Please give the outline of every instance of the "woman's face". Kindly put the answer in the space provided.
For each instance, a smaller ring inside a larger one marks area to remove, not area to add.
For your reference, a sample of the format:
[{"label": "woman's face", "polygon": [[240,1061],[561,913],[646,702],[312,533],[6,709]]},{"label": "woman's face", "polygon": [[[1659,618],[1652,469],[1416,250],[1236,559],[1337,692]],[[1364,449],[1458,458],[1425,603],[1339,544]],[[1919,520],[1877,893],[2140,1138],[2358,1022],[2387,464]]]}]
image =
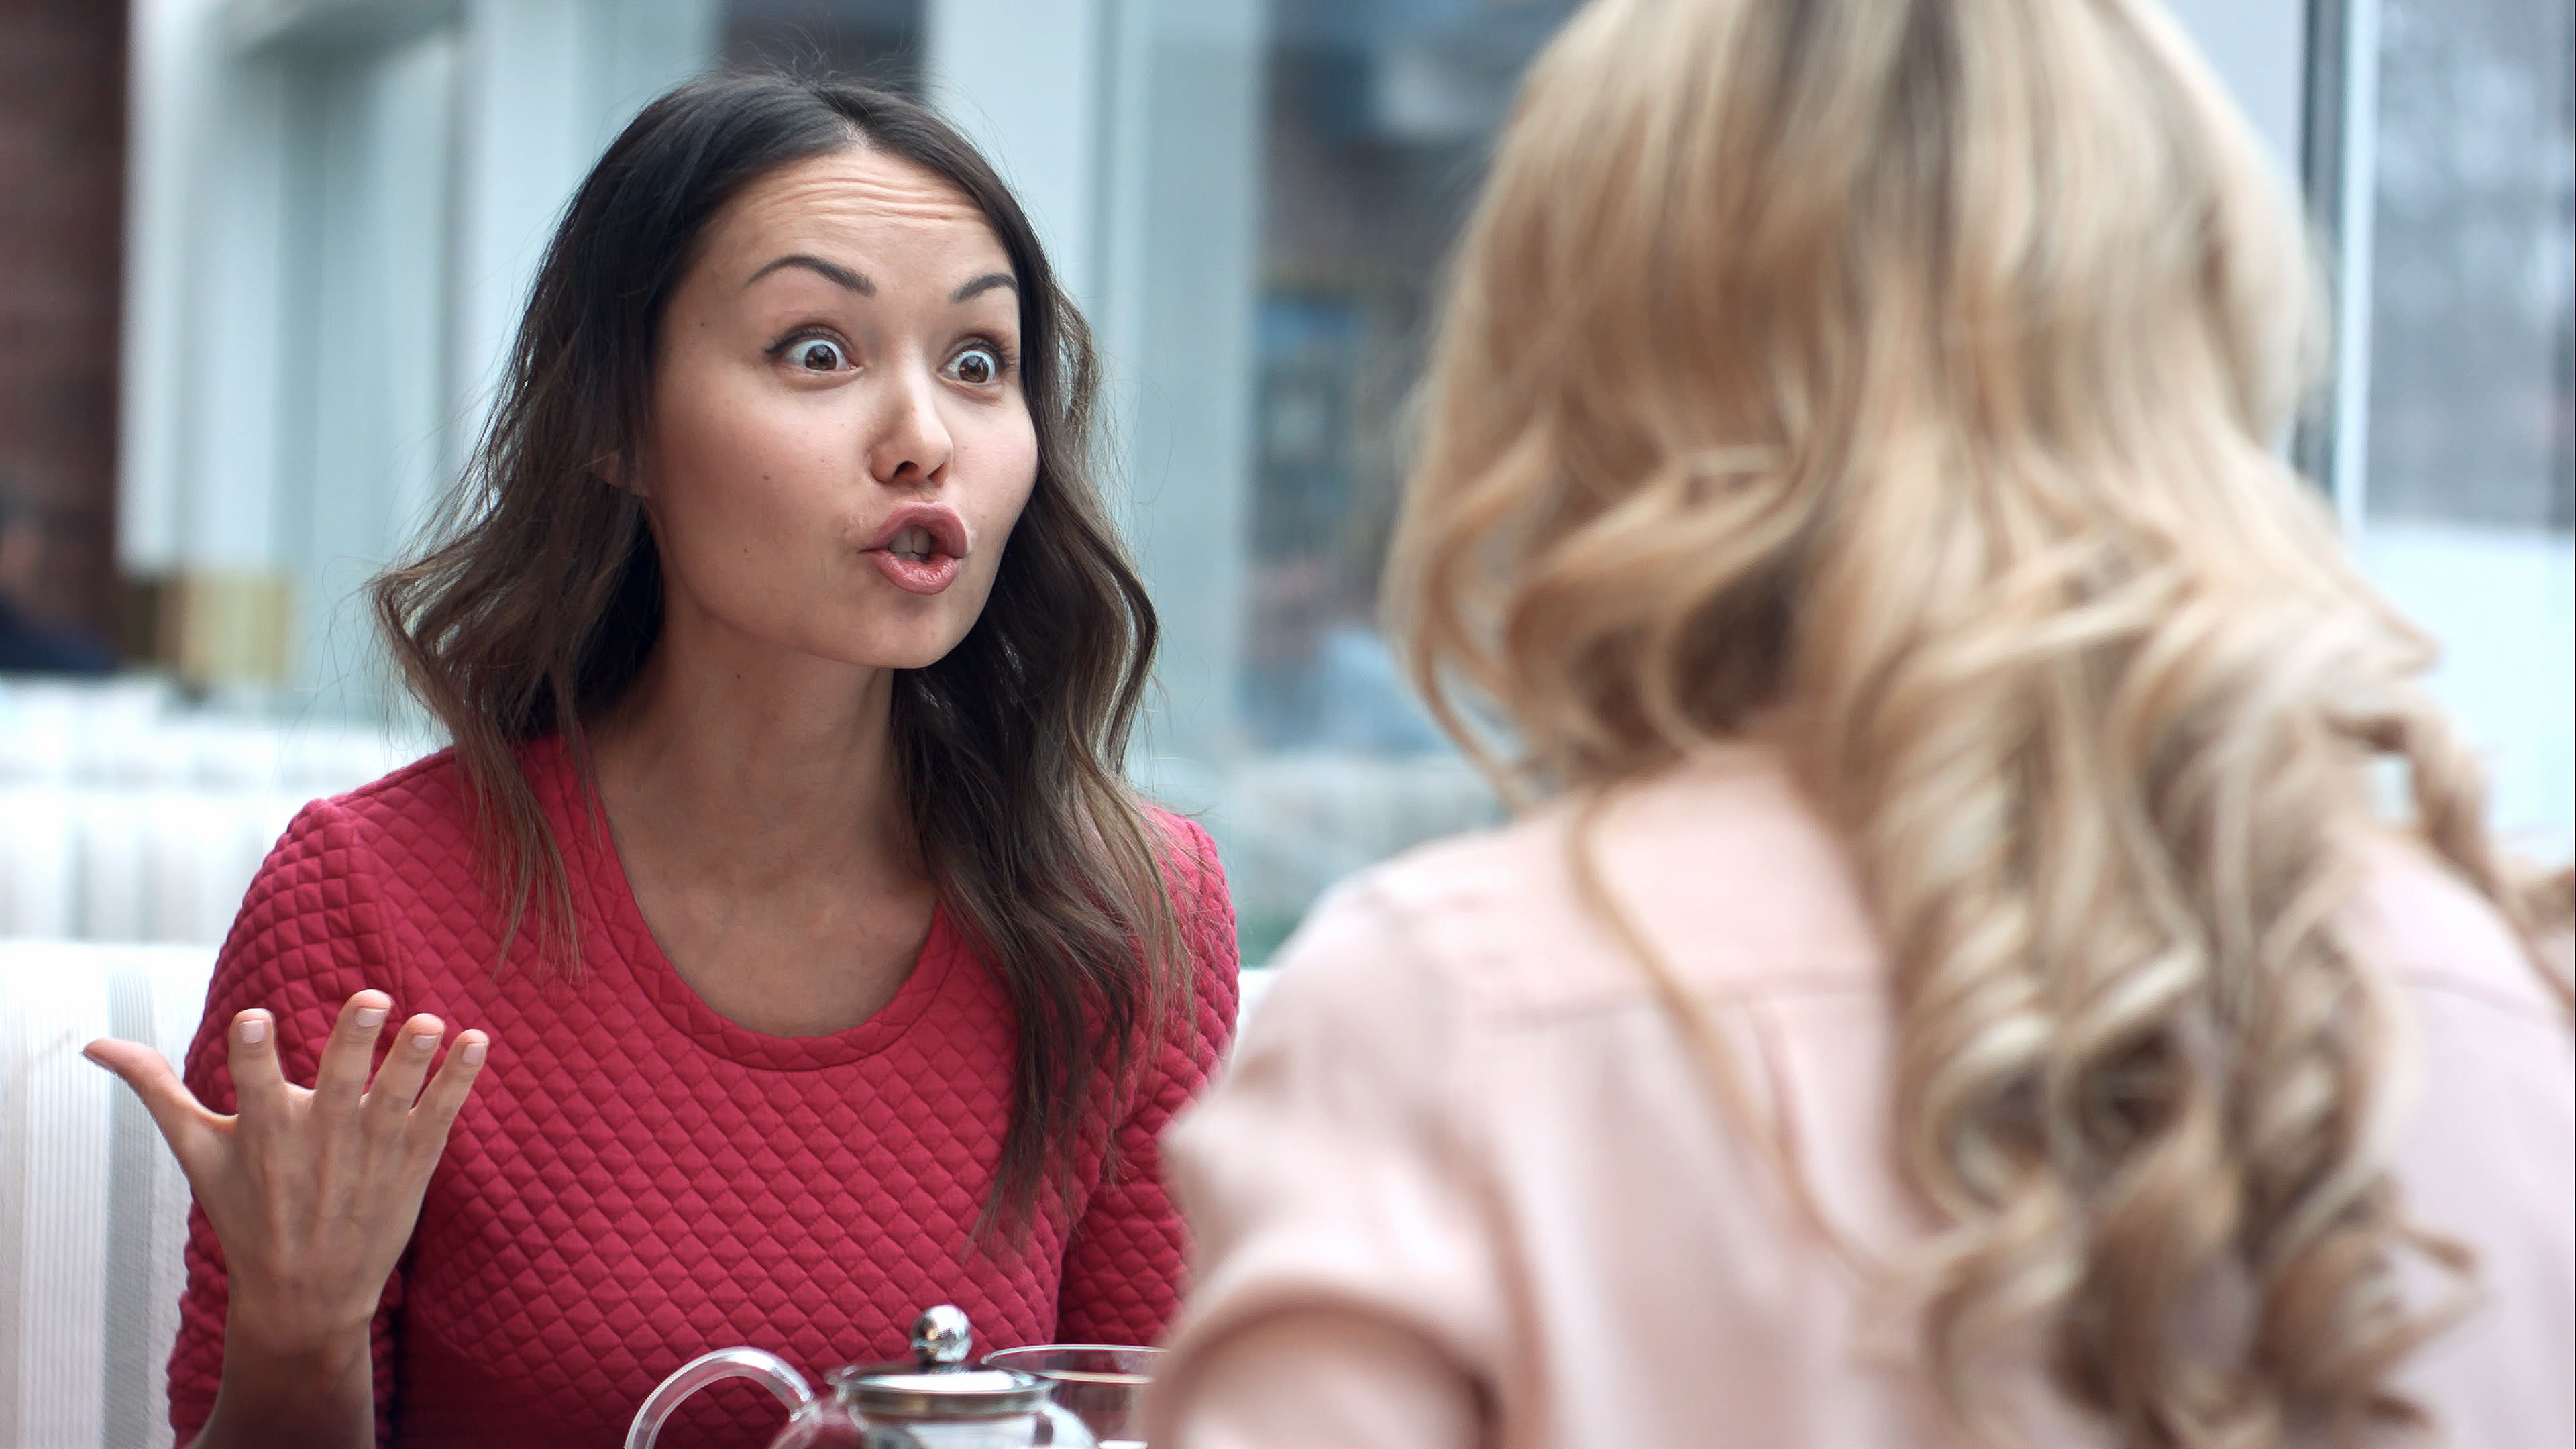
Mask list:
[{"label": "woman's face", "polygon": [[789,166],[745,189],[709,226],[702,255],[676,290],[663,317],[641,487],[661,555],[673,629],[700,626],[835,662],[888,668],[920,668],[944,656],[971,629],[991,589],[1006,540],[1034,485],[1038,443],[1020,379],[1019,294],[1009,257],[976,205],[952,184],[907,161],[859,147]]}]

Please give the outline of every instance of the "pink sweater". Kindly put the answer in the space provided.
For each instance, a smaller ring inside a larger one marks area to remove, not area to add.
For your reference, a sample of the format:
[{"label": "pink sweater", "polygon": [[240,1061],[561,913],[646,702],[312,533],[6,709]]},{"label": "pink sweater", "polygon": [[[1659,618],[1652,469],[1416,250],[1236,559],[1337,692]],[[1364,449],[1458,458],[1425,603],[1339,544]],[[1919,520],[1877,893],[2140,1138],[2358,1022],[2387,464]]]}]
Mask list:
[{"label": "pink sweater", "polygon": [[[1565,814],[1549,810],[1494,834],[1442,843],[1372,872],[1319,908],[1299,936],[1227,1079],[1165,1139],[1173,1178],[1200,1244],[1195,1293],[1148,1411],[1155,1449],[1747,1446],[1922,1446],[1947,1442],[1912,1354],[1912,1318],[1879,1306],[1810,1229],[1718,1105],[1697,1060],[1633,963],[1576,902],[1564,862]],[[2462,1448],[2576,1444],[2576,1042],[2567,1016],[2483,902],[2408,847],[2382,848],[2349,921],[2356,947],[2398,983],[2415,1027],[2413,1100],[2393,1141],[2395,1169],[2416,1219],[2469,1243],[2483,1259],[2484,1304],[2404,1371]],[[1770,759],[1747,748],[1651,785],[1611,819],[1602,853],[1626,908],[1716,1014],[1792,1142],[1828,1218],[1881,1258],[1898,1258],[1930,1225],[1900,1184],[1888,1128],[1890,1025],[1882,955],[1842,854]],[[2028,1370],[2010,1384],[2037,1446],[2101,1444]]]},{"label": "pink sweater", "polygon": [[[688,1358],[743,1343],[776,1351],[812,1376],[839,1364],[899,1357],[916,1313],[943,1301],[967,1310],[984,1349],[1059,1340],[1149,1343],[1160,1337],[1181,1288],[1186,1238],[1163,1187],[1154,1138],[1218,1063],[1232,1031],[1236,989],[1231,910],[1211,846],[1193,824],[1164,818],[1197,968],[1195,1013],[1150,1059],[1145,1084],[1114,1136],[1117,1162],[1086,1158],[1076,1199],[1047,1213],[1024,1242],[981,1251],[967,1237],[991,1185],[1008,1116],[1014,1048],[1006,999],[943,915],[898,996],[861,1026],[823,1038],[766,1037],[721,1019],[680,979],[648,933],[612,848],[572,820],[573,776],[560,747],[545,743],[526,755],[570,866],[584,952],[583,980],[544,979],[522,959],[495,975],[498,924],[476,887],[459,771],[444,752],[300,815],[260,872],[219,961],[185,1079],[214,1110],[233,1109],[221,1031],[240,1008],[272,1008],[289,1079],[308,1083],[341,1001],[364,986],[391,992],[397,1017],[422,1010],[494,1034],[493,1056],[459,1120],[373,1330],[380,1444],[614,1449],[645,1394]],[[193,1215],[181,1333],[171,1363],[172,1418],[184,1445],[209,1415],[220,1369],[226,1292],[220,1250],[200,1212]],[[664,1432],[665,1446],[762,1444],[784,1415],[767,1393],[737,1381],[700,1394]]]}]

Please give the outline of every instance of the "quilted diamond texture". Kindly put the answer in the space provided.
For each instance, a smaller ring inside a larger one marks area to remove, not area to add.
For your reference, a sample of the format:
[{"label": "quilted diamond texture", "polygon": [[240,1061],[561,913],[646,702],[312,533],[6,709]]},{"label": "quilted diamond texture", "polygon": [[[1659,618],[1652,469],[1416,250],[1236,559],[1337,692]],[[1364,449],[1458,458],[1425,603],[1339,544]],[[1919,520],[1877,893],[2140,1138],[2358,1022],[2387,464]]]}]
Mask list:
[{"label": "quilted diamond texture", "polygon": [[[1155,1342],[1178,1306],[1188,1244],[1161,1182],[1155,1137],[1205,1084],[1232,1033],[1236,995],[1233,919],[1211,845],[1196,826],[1166,817],[1175,879],[1196,962],[1196,1009],[1158,1045],[1126,1120],[1082,1165],[1077,1201],[1053,1204],[1022,1243],[971,1244],[969,1231],[989,1192],[1007,1119],[1013,1046],[1006,1000],[943,916],[898,997],[860,1027],[827,1038],[768,1038],[721,1019],[682,982],[649,936],[613,852],[570,804],[576,784],[560,748],[539,744],[524,759],[555,822],[574,878],[585,962],[578,982],[540,974],[525,942],[497,974],[498,920],[481,900],[459,775],[445,753],[300,814],[259,874],[221,956],[185,1076],[209,1107],[232,1110],[221,1031],[240,1008],[270,1007],[290,1078],[308,1082],[341,1000],[366,985],[390,991],[399,1015],[423,1010],[494,1036],[493,1057],[456,1127],[373,1328],[379,1444],[611,1448],[650,1388],[689,1357],[737,1343],[770,1348],[814,1377],[838,1363],[899,1357],[918,1309],[942,1301],[967,1309],[986,1348],[1050,1341]],[[221,1255],[202,1214],[192,1214],[188,1287],[170,1375],[173,1421],[184,1443],[209,1414],[220,1373],[225,1293]],[[764,1445],[784,1415],[764,1391],[732,1382],[693,1399],[662,1437],[666,1445]]]}]

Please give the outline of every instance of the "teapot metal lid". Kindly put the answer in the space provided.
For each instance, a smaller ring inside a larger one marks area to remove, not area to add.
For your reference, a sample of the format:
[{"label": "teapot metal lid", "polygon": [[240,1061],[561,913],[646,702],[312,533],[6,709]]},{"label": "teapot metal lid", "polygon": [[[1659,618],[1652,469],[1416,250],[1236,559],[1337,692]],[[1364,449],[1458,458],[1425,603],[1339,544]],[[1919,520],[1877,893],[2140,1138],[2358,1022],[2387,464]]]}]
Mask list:
[{"label": "teapot metal lid", "polygon": [[944,1304],[924,1312],[913,1327],[911,1360],[835,1369],[828,1377],[841,1401],[867,1416],[905,1422],[983,1419],[1035,1412],[1049,1397],[1051,1385],[1037,1376],[1013,1370],[967,1367],[972,1345],[971,1325],[962,1310]]}]

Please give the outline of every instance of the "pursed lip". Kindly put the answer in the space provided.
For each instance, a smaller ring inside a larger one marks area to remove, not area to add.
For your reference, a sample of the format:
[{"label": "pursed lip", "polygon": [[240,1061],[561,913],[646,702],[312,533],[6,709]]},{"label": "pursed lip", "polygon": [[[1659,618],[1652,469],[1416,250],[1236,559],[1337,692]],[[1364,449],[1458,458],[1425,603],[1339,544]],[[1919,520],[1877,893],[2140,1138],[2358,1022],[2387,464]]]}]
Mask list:
[{"label": "pursed lip", "polygon": [[887,550],[901,532],[918,526],[930,536],[935,554],[962,559],[968,551],[967,531],[963,519],[954,509],[940,503],[912,502],[899,506],[884,520],[864,550],[872,552]]}]

